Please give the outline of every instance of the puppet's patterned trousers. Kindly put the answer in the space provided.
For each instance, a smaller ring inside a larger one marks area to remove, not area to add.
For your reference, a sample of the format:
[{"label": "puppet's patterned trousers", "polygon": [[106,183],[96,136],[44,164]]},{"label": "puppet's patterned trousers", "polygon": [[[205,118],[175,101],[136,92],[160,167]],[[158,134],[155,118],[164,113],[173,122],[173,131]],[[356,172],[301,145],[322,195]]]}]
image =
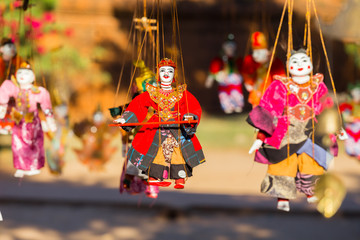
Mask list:
[{"label": "puppet's patterned trousers", "polygon": [[275,164],[269,164],[268,169],[266,176],[261,185],[261,192],[265,193],[271,196],[279,198],[292,199],[296,198],[296,190],[302,192],[308,196],[314,195],[314,190],[315,184],[319,177],[324,174],[324,170],[315,160],[305,153],[298,154],[294,152],[294,154],[280,162]]}]

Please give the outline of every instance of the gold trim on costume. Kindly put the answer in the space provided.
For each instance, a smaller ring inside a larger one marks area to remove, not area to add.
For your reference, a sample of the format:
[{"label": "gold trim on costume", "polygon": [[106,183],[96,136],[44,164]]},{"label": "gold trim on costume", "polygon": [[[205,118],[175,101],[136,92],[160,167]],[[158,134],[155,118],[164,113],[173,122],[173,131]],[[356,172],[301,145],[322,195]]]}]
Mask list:
[{"label": "gold trim on costume", "polygon": [[183,96],[183,94],[186,89],[186,84],[181,85],[177,87],[177,89],[169,91],[170,92],[165,94],[165,91],[162,90],[156,87],[149,84],[147,84],[146,87],[147,92],[149,93],[150,97],[153,101],[159,105],[160,110],[159,114],[160,118],[166,121],[174,117],[171,110],[175,105]]}]

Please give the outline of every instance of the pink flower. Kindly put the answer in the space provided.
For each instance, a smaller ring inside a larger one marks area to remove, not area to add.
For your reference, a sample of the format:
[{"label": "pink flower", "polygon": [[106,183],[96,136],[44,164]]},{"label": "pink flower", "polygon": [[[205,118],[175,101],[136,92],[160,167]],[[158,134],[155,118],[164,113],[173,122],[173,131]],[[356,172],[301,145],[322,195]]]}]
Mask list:
[{"label": "pink flower", "polygon": [[73,29],[69,28],[67,28],[64,33],[65,33],[66,36],[71,37],[73,34]]},{"label": "pink flower", "polygon": [[13,4],[13,5],[15,8],[23,6],[22,5],[22,1],[15,1]]},{"label": "pink flower", "polygon": [[41,46],[38,46],[37,49],[38,53],[43,54],[45,53],[45,48]]},{"label": "pink flower", "polygon": [[53,13],[49,12],[45,12],[43,15],[43,20],[46,22],[52,23],[55,22],[55,17]]}]

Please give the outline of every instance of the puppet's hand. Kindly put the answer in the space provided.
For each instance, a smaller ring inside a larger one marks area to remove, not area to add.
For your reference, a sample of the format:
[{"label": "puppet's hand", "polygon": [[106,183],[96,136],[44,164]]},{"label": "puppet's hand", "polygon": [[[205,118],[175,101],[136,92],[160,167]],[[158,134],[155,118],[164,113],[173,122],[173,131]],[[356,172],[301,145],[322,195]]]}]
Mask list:
[{"label": "puppet's hand", "polygon": [[257,150],[262,146],[263,142],[262,140],[258,139],[256,139],[251,147],[249,151],[249,154],[251,154],[256,150]]},{"label": "puppet's hand", "polygon": [[209,74],[206,80],[205,85],[206,88],[211,88],[212,86],[214,81],[214,77],[210,74]]},{"label": "puppet's hand", "polygon": [[342,127],[339,134],[338,133],[338,138],[341,140],[347,140],[348,138],[348,136],[346,132]]},{"label": "puppet's hand", "polygon": [[[183,127],[185,131],[188,135],[192,135],[195,134],[197,127],[197,123],[186,123],[182,125],[184,126]],[[183,119],[183,120],[187,121],[192,120],[197,120],[197,117],[195,115],[189,114],[184,114]]]},{"label": "puppet's hand", "polygon": [[124,118],[121,117],[116,119],[112,122],[117,123],[124,124],[126,121]]},{"label": "puppet's hand", "polygon": [[5,105],[0,105],[0,119],[3,119],[5,117],[7,109],[7,106]]},{"label": "puppet's hand", "polygon": [[246,83],[244,83],[245,89],[249,92],[253,91],[254,89],[253,85]]},{"label": "puppet's hand", "polygon": [[[122,117],[120,117],[116,119],[112,122],[122,124],[126,123],[126,120]],[[121,128],[127,132],[129,132],[135,127],[133,126],[120,126]]]},{"label": "puppet's hand", "polygon": [[47,125],[49,131],[54,132],[58,129],[57,128],[55,120],[53,117],[46,117],[46,121]]}]

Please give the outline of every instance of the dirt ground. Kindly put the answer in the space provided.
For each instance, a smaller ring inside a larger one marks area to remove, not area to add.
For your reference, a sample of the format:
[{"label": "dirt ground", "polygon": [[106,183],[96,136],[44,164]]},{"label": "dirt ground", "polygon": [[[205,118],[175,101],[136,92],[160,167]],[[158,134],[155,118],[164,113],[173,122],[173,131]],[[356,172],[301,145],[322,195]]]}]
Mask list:
[{"label": "dirt ground", "polygon": [[[127,240],[200,239],[229,240],[234,239],[360,239],[360,161],[346,156],[342,149],[333,167],[330,171],[342,180],[347,190],[346,198],[337,214],[328,220],[317,212],[315,206],[307,204],[305,197],[299,194],[297,199],[291,202],[291,213],[278,212],[275,208],[275,200],[263,195],[259,191],[261,182],[266,170],[266,166],[255,163],[247,152],[254,139],[239,128],[232,134],[234,121],[224,122],[224,135],[218,134],[214,140],[204,140],[210,131],[216,131],[210,123],[200,130],[198,136],[203,146],[207,162],[194,169],[194,176],[188,180],[184,190],[176,190],[171,187],[162,189],[157,200],[148,199],[141,195],[132,196],[118,193],[119,180],[122,161],[119,150],[102,172],[91,172],[77,160],[73,152],[69,150],[63,174],[55,177],[45,167],[40,175],[25,178],[21,180],[14,178],[10,148],[2,148],[0,152],[0,207],[4,220],[0,225],[0,240],[48,240],[67,239],[71,240],[94,239],[106,240],[121,239]],[[9,138],[1,137],[3,145],[9,143]],[[78,141],[72,140],[72,147],[80,146]],[[229,136],[233,140],[227,143]]]}]

